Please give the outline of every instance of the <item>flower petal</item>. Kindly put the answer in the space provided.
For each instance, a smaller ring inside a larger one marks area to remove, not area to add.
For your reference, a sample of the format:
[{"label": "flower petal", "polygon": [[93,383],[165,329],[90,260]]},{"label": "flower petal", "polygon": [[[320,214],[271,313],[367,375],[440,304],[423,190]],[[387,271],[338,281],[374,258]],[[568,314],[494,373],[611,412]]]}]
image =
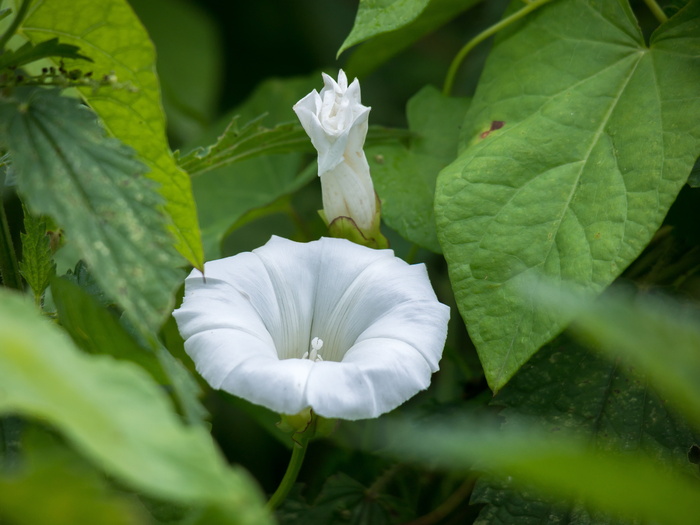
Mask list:
[{"label": "flower petal", "polygon": [[311,326],[314,312],[314,306],[317,293],[317,274],[319,270],[321,245],[313,243],[304,244],[273,236],[267,244],[252,251],[262,263],[272,285],[279,310],[279,326],[268,326],[277,347],[279,358],[284,359],[295,357],[300,358],[309,348]]},{"label": "flower petal", "polygon": [[237,364],[236,368],[232,369],[220,387],[226,391],[272,410],[278,413],[293,415],[310,406],[305,394],[309,374],[317,363],[308,360],[298,359],[289,359],[281,361],[267,360],[263,357],[252,357]]},{"label": "flower petal", "polygon": [[316,363],[309,375],[306,396],[309,405],[321,416],[353,420],[376,417],[397,407],[421,390],[426,389],[430,384],[431,370],[423,357],[413,348],[400,341],[389,339],[376,339],[362,341],[349,352],[341,363],[326,362]]}]

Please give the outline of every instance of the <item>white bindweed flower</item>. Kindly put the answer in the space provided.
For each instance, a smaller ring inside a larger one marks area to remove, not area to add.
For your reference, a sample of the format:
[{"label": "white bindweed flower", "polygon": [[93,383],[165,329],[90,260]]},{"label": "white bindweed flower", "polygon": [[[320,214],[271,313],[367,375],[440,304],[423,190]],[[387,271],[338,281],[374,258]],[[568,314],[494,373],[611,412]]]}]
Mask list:
[{"label": "white bindweed flower", "polygon": [[343,239],[325,238],[307,243],[299,243],[274,236],[261,248],[205,264],[206,281],[197,269],[186,279],[186,291],[182,306],[174,312],[187,352],[210,385],[282,414],[296,414],[309,407],[323,417],[355,420],[376,417],[393,409],[429,385],[432,373],[437,370],[446,337],[449,308],[438,302],[430,284],[424,265],[410,265],[393,255],[392,250],[373,250]]},{"label": "white bindweed flower", "polygon": [[293,108],[318,153],[318,174],[321,179],[323,206],[326,219],[331,224],[337,217],[347,217],[353,220],[360,231],[368,232],[378,228],[377,201],[372,182],[368,163],[363,148],[368,128],[368,116],[370,108],[362,105],[360,99],[360,85],[356,78],[349,86],[345,74],[341,69],[337,82],[327,75],[323,74],[324,86],[320,93],[315,90],[295,104]]}]

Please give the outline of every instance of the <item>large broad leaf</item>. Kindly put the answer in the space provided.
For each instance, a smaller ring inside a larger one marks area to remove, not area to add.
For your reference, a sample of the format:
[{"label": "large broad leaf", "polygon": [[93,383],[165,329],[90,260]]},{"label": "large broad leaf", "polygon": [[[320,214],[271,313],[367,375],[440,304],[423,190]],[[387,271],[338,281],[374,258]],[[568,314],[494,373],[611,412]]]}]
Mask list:
[{"label": "large broad leaf", "polygon": [[[128,85],[132,89],[116,89],[104,88],[94,92],[87,87],[82,94],[100,117],[110,133],[134,148],[151,170],[148,176],[160,184],[160,192],[166,200],[166,210],[172,218],[177,250],[197,267],[202,267],[203,255],[194,202],[189,176],[176,165],[169,149],[165,132],[165,119],[161,104],[159,83],[155,70],[155,51],[146,32],[126,0],[35,0],[20,32],[35,44],[58,37],[62,43],[76,45],[95,62],[89,66],[95,75],[115,74],[120,83]],[[85,70],[85,63],[66,59],[66,69],[75,67]]]},{"label": "large broad leaf", "polygon": [[181,280],[180,259],[172,248],[164,216],[159,210],[161,198],[155,191],[153,182],[143,176],[145,166],[133,158],[133,152],[115,139],[105,137],[92,112],[74,99],[59,96],[56,90],[18,88],[14,98],[3,100],[0,109],[2,116],[0,138],[11,151],[17,174],[18,189],[26,198],[32,210],[52,217],[65,229],[83,257],[94,270],[94,275],[104,290],[122,306],[133,323],[144,331],[155,330],[172,308],[174,291]]},{"label": "large broad leaf", "polygon": [[654,33],[647,48],[626,0],[568,0],[548,4],[506,33],[494,48],[465,121],[462,155],[439,175],[436,194],[438,236],[449,265],[450,274],[460,310],[479,353],[490,386],[497,392],[535,351],[559,332],[565,323],[536,309],[531,296],[521,296],[521,284],[537,271],[557,280],[569,280],[596,292],[611,282],[645,248],[683,185],[700,150],[700,2],[694,0]]},{"label": "large broad leaf", "polygon": [[[524,489],[551,502],[569,501],[577,513],[584,502],[588,510],[582,515],[573,514],[573,519],[562,523],[599,524],[598,520],[588,521],[589,512],[605,512],[628,519],[639,519],[644,522],[677,525],[692,523],[696,516],[696,503],[700,493],[700,480],[692,479],[679,469],[672,469],[640,451],[600,451],[562,430],[553,434],[535,429],[532,423],[509,424],[507,431],[491,429],[483,420],[470,418],[462,422],[451,420],[442,423],[421,421],[411,425],[399,424],[383,429],[383,439],[393,435],[394,442],[391,449],[405,458],[417,459],[430,465],[458,471],[473,469],[508,478],[509,487]],[[518,509],[512,509],[509,515],[480,523],[561,523],[557,521],[547,521],[546,513],[532,519],[528,512],[519,513]],[[562,505],[550,505],[550,509],[559,510]],[[554,514],[560,518],[566,514]]]},{"label": "large broad leaf", "polygon": [[188,422],[194,424],[203,422],[206,412],[199,402],[200,391],[190,373],[159,343],[155,343],[155,348],[145,348],[136,342],[112,313],[100,304],[98,298],[90,294],[88,290],[66,278],[57,278],[51,284],[51,292],[60,323],[71,336],[77,346],[89,353],[110,355],[116,358],[134,362],[147,371],[158,383],[172,388],[173,397],[177,400],[180,409]]},{"label": "large broad leaf", "polygon": [[169,400],[160,387],[139,367],[104,356],[89,356],[78,351],[67,337],[47,320],[42,318],[22,296],[0,290],[0,412],[38,419],[55,427],[81,452],[118,480],[137,490],[182,504],[206,506],[218,515],[227,516],[213,523],[262,525],[271,522],[262,507],[260,497],[245,474],[227,466],[206,429],[201,426],[185,426],[174,413]]},{"label": "large broad leaf", "polygon": [[435,181],[439,172],[456,157],[459,132],[463,117],[468,107],[469,99],[445,97],[435,88],[428,86],[413,97],[407,105],[407,116],[410,129],[414,134],[408,147],[398,144],[371,146],[365,148],[376,190],[382,202],[382,216],[386,223],[397,231],[405,238],[435,252],[440,252],[435,226],[434,206]]},{"label": "large broad leaf", "polygon": [[[655,457],[659,463],[684,468],[691,474],[696,469],[687,461],[687,452],[698,438],[632,367],[599,357],[567,341],[559,341],[542,350],[528,362],[494,400],[494,404],[506,407],[500,414],[506,418],[505,432],[511,418],[527,415],[543,429],[555,434],[565,432],[579,436],[599,450],[618,451],[628,454],[643,450]],[[598,516],[579,501],[555,502],[527,490],[521,490],[515,481],[502,478],[479,480],[471,502],[486,504],[477,523],[531,523],[554,522],[564,524],[591,524],[617,522],[609,517]],[[628,487],[622,486],[620,497],[627,498]],[[586,477],[586,470],[570,475]]]},{"label": "large broad leaf", "polygon": [[[135,525],[148,523],[146,513],[136,500],[109,488],[103,476],[73,452],[63,449],[44,437],[40,440],[35,436],[29,440],[25,439],[22,463],[8,475],[0,475],[0,522],[16,525],[35,525],[41,523],[55,525],[75,525],[79,523],[91,523],[103,525]],[[41,504],[37,504],[37,495],[41,495]]]},{"label": "large broad leaf", "polygon": [[166,384],[167,381],[156,355],[139,345],[119,322],[115,315],[100,305],[97,299],[78,285],[65,278],[55,278],[51,284],[51,294],[61,326],[66,330],[77,346],[87,353],[109,355],[117,359],[134,362],[149,373],[158,384]]},{"label": "large broad leaf", "polygon": [[398,29],[374,36],[369,40],[353,51],[344,68],[350,78],[355,76],[364,78],[382,64],[408,47],[412,44],[483,0],[430,0],[428,5],[416,19]]},{"label": "large broad leaf", "polygon": [[357,15],[351,32],[341,46],[337,54],[339,56],[344,50],[373,36],[398,29],[411,22],[418,17],[431,0],[360,0]]}]

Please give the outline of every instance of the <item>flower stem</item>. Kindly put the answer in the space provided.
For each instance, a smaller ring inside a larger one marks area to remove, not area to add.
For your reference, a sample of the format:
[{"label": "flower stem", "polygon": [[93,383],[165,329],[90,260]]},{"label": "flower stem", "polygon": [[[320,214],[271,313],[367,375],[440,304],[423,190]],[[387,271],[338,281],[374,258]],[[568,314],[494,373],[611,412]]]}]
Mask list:
[{"label": "flower stem", "polygon": [[442,520],[455,510],[463,501],[469,497],[473,489],[475,482],[475,477],[470,476],[458,487],[456,491],[452,494],[439,506],[431,512],[414,520],[403,525],[432,525]]},{"label": "flower stem", "polygon": [[307,427],[301,432],[293,435],[295,436],[291,458],[284,476],[278,487],[267,503],[267,508],[272,511],[283,502],[296,481],[304,459],[309,442],[314,435],[317,421],[317,415],[313,414]]},{"label": "flower stem", "polygon": [[457,54],[453,60],[448,70],[443,88],[443,95],[449,96],[452,90],[456,75],[461,64],[468,53],[480,43],[504,28],[552,0],[525,0],[526,5],[516,12],[488,28],[469,41]]},{"label": "flower stem", "polygon": [[644,0],[644,1],[653,14],[657,19],[660,23],[664,23],[669,19],[662,9],[655,0]]}]

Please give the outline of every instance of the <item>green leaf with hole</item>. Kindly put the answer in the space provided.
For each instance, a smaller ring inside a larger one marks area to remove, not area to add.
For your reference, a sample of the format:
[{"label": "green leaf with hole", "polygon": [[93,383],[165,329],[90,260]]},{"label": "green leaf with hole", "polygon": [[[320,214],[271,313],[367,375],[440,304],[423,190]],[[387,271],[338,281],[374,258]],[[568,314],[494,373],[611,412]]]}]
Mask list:
[{"label": "green leaf with hole", "polygon": [[398,143],[365,147],[376,191],[382,201],[382,217],[386,223],[408,240],[437,253],[441,251],[436,234],[433,202],[435,190],[435,181],[440,170],[456,158],[460,126],[469,104],[468,99],[443,96],[438,90],[431,86],[427,86],[410,99],[407,106],[407,117],[412,135],[408,147]]},{"label": "green leaf with hole", "polygon": [[344,50],[350,47],[377,35],[398,29],[408,24],[417,18],[427,6],[430,0],[360,0],[357,15],[351,32],[341,46],[337,54],[338,57]]},{"label": "green leaf with hole", "polygon": [[37,313],[25,297],[0,289],[0,413],[38,419],[56,428],[80,452],[121,483],[154,497],[186,505],[199,506],[221,517],[216,524],[269,524],[271,520],[262,505],[262,498],[243,472],[227,465],[204,426],[187,426],[180,421],[164,391],[138,366],[105,356],[87,355],[77,350],[69,339],[57,327]]},{"label": "green leaf with hole", "polygon": [[133,157],[133,151],[113,138],[105,137],[92,112],[75,99],[59,96],[58,91],[39,88],[17,88],[14,97],[0,101],[0,139],[12,154],[18,187],[32,211],[50,216],[67,231],[69,238],[92,269],[97,282],[124,310],[134,324],[144,332],[155,331],[172,309],[174,302],[174,292],[181,282],[180,258],[173,249],[164,214],[160,210],[162,200],[154,188],[155,184],[143,175],[147,168]]},{"label": "green leaf with hole", "polygon": [[[146,32],[126,0],[35,0],[19,32],[35,45],[58,36],[62,43],[79,46],[94,62],[90,68],[96,76],[114,74],[120,83],[126,84],[128,88],[103,88],[96,92],[86,87],[82,94],[104,123],[108,132],[134,148],[150,169],[148,176],[160,184],[159,191],[166,200],[165,209],[171,217],[178,251],[194,265],[200,268],[204,261],[194,202],[189,176],[176,165],[168,146],[158,78],[155,71],[155,50]],[[66,70],[75,67],[83,69],[86,64],[65,59]]]},{"label": "green leaf with hole", "polygon": [[491,54],[464,124],[461,155],[437,178],[436,213],[439,240],[447,260],[460,311],[478,351],[491,389],[497,392],[534,352],[562,329],[566,322],[538,309],[531,294],[522,295],[522,286],[534,273],[542,273],[556,281],[571,281],[588,290],[600,291],[624,270],[649,242],[682,187],[700,151],[700,2],[693,0],[653,34],[647,48],[627,0],[572,0],[549,3],[503,34]]}]

